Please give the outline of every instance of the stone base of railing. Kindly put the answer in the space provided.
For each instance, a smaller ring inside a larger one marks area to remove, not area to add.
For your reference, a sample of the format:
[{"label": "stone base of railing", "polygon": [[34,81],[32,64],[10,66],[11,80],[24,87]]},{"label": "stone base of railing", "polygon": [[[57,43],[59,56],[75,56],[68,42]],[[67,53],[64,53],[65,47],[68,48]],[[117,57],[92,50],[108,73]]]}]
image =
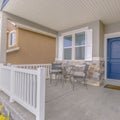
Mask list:
[{"label": "stone base of railing", "polygon": [[[66,61],[68,62],[64,61],[55,61],[58,62],[66,63],[72,65],[82,65],[86,63],[89,64],[89,68],[87,77],[88,81],[87,83],[90,85],[99,86],[103,84],[104,80],[104,61],[94,60],[92,61],[87,62],[89,61]],[[80,70],[83,71],[83,69]]]},{"label": "stone base of railing", "polygon": [[94,80],[90,79],[92,80],[88,80],[87,83],[89,85],[96,86],[100,86],[104,84],[104,80],[98,81]]},{"label": "stone base of railing", "polygon": [[35,120],[35,115],[34,115],[23,107],[17,103],[15,102],[11,103],[9,102],[9,98],[4,92],[0,91],[0,102],[4,107],[5,110],[3,111],[7,112],[5,114],[10,117],[10,120]]}]

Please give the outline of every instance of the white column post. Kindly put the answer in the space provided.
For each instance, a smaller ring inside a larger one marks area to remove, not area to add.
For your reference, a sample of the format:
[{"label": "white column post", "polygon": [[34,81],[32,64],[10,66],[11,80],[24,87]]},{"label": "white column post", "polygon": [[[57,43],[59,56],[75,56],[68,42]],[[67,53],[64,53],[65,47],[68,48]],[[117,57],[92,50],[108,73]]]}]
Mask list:
[{"label": "white column post", "polygon": [[2,79],[2,68],[3,64],[0,64],[0,91],[2,87],[2,81],[1,83]]},{"label": "white column post", "polygon": [[37,82],[37,107],[36,110],[37,108],[36,120],[45,120],[45,85],[46,73],[46,69],[44,68],[38,68],[37,71],[38,69]]},{"label": "white column post", "polygon": [[58,58],[58,39],[60,38],[56,37],[56,51],[55,62]]},{"label": "white column post", "polygon": [[13,66],[11,66],[11,72],[10,85],[10,102],[14,102],[14,81],[15,83],[14,78],[14,71],[15,71]]},{"label": "white column post", "polygon": [[0,63],[6,63],[6,47],[7,33],[7,18],[5,13],[4,12],[0,12]]}]

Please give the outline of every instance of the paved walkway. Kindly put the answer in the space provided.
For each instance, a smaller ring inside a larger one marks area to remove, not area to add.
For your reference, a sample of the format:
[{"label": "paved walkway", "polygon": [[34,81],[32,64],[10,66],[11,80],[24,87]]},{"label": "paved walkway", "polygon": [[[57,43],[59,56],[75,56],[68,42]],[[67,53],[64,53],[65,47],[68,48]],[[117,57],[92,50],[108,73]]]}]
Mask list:
[{"label": "paved walkway", "polygon": [[88,89],[87,89],[82,85],[80,85],[79,89],[78,87],[73,91],[70,84],[66,84],[62,89],[62,87],[59,83],[57,86],[51,85],[47,82],[46,97],[46,120],[120,120],[120,91],[118,90],[109,89],[101,87],[88,86]]}]

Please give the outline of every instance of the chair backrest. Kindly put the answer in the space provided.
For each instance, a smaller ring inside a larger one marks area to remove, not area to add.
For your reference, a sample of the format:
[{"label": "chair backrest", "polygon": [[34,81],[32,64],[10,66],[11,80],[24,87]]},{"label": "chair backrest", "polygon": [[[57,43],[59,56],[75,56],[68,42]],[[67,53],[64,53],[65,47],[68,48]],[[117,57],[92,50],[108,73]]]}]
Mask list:
[{"label": "chair backrest", "polygon": [[58,69],[56,70],[61,69],[62,69],[62,63],[52,63],[52,69]]},{"label": "chair backrest", "polygon": [[80,77],[82,73],[83,75],[83,72],[82,67],[78,66],[74,66],[73,64],[71,74],[74,75],[80,75]]},{"label": "chair backrest", "polygon": [[72,75],[74,76],[78,76],[76,77],[81,76],[82,76],[86,77],[88,72],[89,66],[88,64],[84,64],[86,65],[78,66],[73,66],[72,71]]},{"label": "chair backrest", "polygon": [[85,74],[86,76],[89,68],[89,65],[87,64],[86,63],[83,71]]},{"label": "chair backrest", "polygon": [[67,75],[70,74],[71,74],[72,68],[72,66],[70,65],[65,65],[67,66],[63,66],[63,74]]}]

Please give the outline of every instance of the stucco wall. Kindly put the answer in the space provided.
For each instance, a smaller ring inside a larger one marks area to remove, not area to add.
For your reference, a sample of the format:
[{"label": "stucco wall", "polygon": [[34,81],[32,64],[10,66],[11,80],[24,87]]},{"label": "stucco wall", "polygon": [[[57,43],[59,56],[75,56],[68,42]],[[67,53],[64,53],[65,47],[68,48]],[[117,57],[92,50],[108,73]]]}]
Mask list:
[{"label": "stucco wall", "polygon": [[50,63],[54,61],[55,59],[56,39],[51,37],[46,36],[41,34],[36,33],[26,30],[19,28],[18,29],[18,45],[20,48],[20,50],[8,53],[7,54],[7,63],[22,64],[31,64]]},{"label": "stucco wall", "polygon": [[1,27],[2,31],[0,33],[1,33],[0,38],[0,63],[4,63],[8,62],[6,60],[6,47],[7,33],[6,35],[7,28],[7,24],[8,20],[14,21],[14,22],[25,25],[31,28],[31,29],[33,28],[43,32],[46,34],[51,34],[55,36],[59,33],[58,32],[54,30],[49,28],[35,23],[29,20],[27,20],[25,19],[11,14],[3,11],[4,12],[0,12],[0,18],[2,18],[1,21],[2,22]]}]

